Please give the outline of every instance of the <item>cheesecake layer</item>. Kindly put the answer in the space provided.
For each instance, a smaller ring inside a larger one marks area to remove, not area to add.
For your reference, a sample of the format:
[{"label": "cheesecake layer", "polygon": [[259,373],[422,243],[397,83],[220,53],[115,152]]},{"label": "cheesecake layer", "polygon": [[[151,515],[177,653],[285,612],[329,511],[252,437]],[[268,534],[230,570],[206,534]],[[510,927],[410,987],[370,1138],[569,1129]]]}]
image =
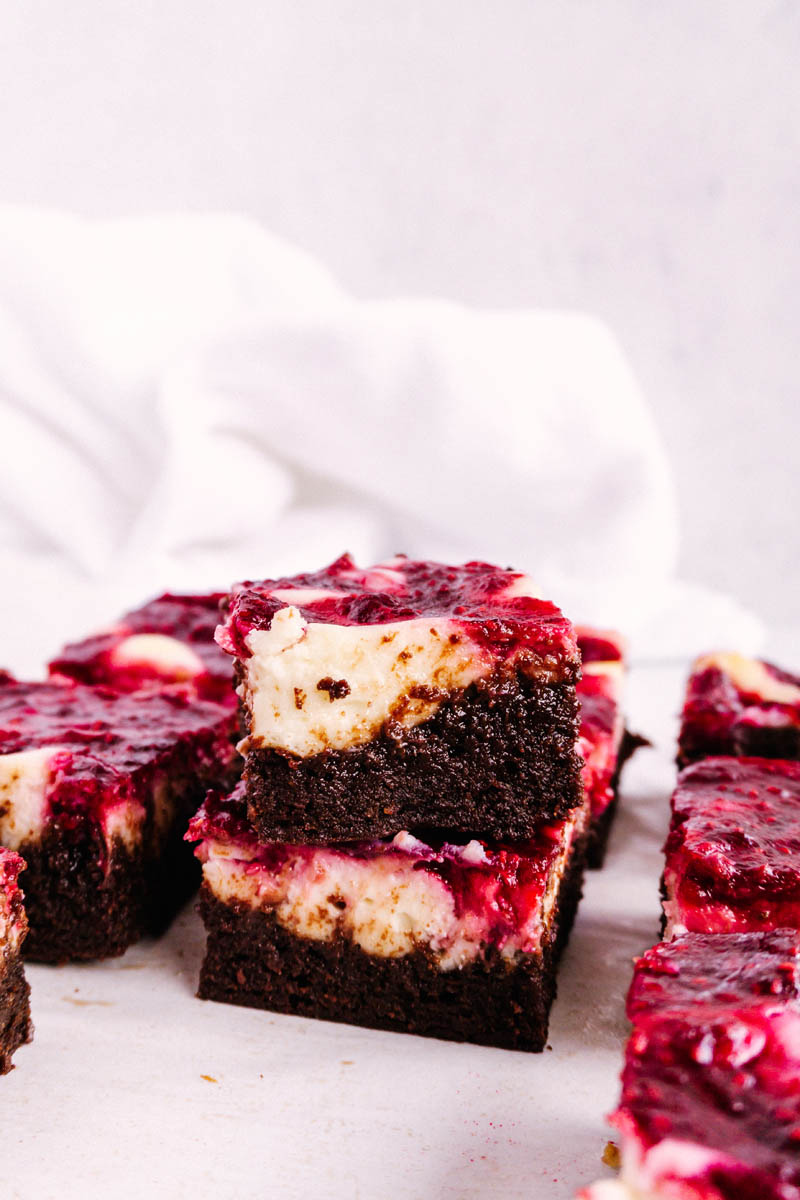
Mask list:
[{"label": "cheesecake layer", "polygon": [[[0,684],[0,841],[23,854],[28,865],[26,884],[29,931],[25,956],[50,961],[117,953],[152,925],[150,915],[161,874],[190,883],[193,864],[181,844],[184,827],[207,788],[233,782],[239,771],[234,747],[235,711],[200,699],[181,687],[128,694],[69,682],[23,683],[8,679]],[[116,910],[123,914],[109,924],[105,919]]]},{"label": "cheesecake layer", "polygon": [[188,838],[197,840],[205,886],[220,902],[273,913],[278,923],[295,936],[316,941],[350,940],[368,955],[394,959],[422,949],[441,971],[459,968],[493,948],[504,960],[541,951],[563,875],[576,843],[583,843],[587,813],[584,807],[559,824],[542,827],[534,840],[501,847],[474,839],[460,845],[437,839],[422,840],[405,831],[387,840],[334,846],[261,843],[247,818],[243,784],[229,797],[211,794],[191,824]]},{"label": "cheesecake layer", "polygon": [[88,684],[109,686],[124,691],[175,683],[188,684],[202,698],[232,705],[236,703],[233,687],[233,667],[230,659],[213,640],[224,593],[201,595],[178,595],[166,593],[124,616],[112,627],[84,640],[67,645],[49,665],[51,677],[65,677]]},{"label": "cheesecake layer", "polygon": [[687,686],[679,742],[679,762],[684,763],[715,755],[752,756],[786,759],[800,759],[800,678],[771,663],[732,653],[717,653],[701,657],[694,664]]},{"label": "cheesecake layer", "polygon": [[725,933],[784,928],[800,928],[800,764],[765,759],[717,757],[697,762],[682,771],[672,801],[672,821],[665,848],[664,905],[668,936],[687,930],[710,933]]}]

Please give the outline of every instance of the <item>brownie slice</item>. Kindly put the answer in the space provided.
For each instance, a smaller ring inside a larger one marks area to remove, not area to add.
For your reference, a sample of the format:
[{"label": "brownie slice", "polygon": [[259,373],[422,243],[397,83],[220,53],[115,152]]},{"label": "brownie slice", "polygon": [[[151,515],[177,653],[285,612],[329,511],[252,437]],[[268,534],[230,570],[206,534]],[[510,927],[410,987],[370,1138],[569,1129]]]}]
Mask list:
[{"label": "brownie slice", "polygon": [[672,821],[665,848],[664,903],[668,935],[686,930],[711,933],[741,932],[781,928],[800,928],[800,763],[756,758],[713,757],[683,769],[672,799]]},{"label": "brownie slice", "polygon": [[21,946],[27,930],[22,893],[18,884],[18,877],[25,865],[19,856],[0,847],[0,1075],[12,1070],[12,1057],[18,1047],[32,1039],[33,1029],[30,1017],[29,988],[25,978],[21,953]]},{"label": "brownie slice", "polygon": [[87,684],[109,686],[123,692],[175,683],[186,683],[202,698],[236,706],[233,688],[233,664],[213,639],[220,616],[220,604],[225,594],[179,595],[165,593],[124,616],[109,629],[78,642],[68,644],[48,666],[52,678],[68,678]]},{"label": "brownie slice", "polygon": [[235,659],[245,737],[243,745],[250,817],[263,840],[324,843],[386,836],[420,825],[473,830],[506,840],[533,836],[540,821],[563,819],[581,800],[581,759],[577,752],[578,714],[575,687],[581,666],[573,628],[554,605],[538,598],[530,580],[517,573],[478,562],[456,567],[397,558],[364,571],[346,555],[321,572],[241,585],[228,597],[226,623],[216,636]]},{"label": "brownie slice", "polygon": [[679,761],[682,765],[705,757],[723,755],[800,760],[800,678],[766,661],[751,659],[735,653],[718,653],[699,658],[694,664],[687,686],[679,740]]},{"label": "brownie slice", "polygon": [[667,942],[658,943],[637,960],[626,1004],[627,1014],[632,1023],[657,1011],[703,1005],[734,1007],[765,1002],[786,1004],[800,1008],[800,932],[791,928],[767,931],[723,934],[684,933]]},{"label": "brownie slice", "polygon": [[523,844],[500,845],[476,839],[458,846],[427,833],[426,841],[403,832],[392,839],[337,846],[261,843],[248,820],[242,786],[229,798],[211,795],[191,826],[189,836],[200,841],[197,852],[203,864],[202,915],[209,935],[198,994],[203,998],[372,1027],[528,1051],[544,1049],[557,962],[572,923],[581,890],[587,808],[582,808]]},{"label": "brownie slice", "polygon": [[622,1178],[599,1183],[579,1194],[585,1200],[636,1200],[653,1197],[676,1200],[796,1200],[800,1183],[800,1089],[800,1007],[798,985],[800,934],[792,929],[738,934],[685,934],[650,949],[637,963],[626,1007],[634,1028],[627,1047],[620,1105],[611,1119],[621,1135]]},{"label": "brownie slice", "polygon": [[195,867],[181,840],[187,823],[208,788],[232,783],[239,773],[234,744],[236,710],[203,700],[181,687],[128,694],[66,682],[24,683],[8,679],[0,682],[0,843],[22,853],[27,863],[26,906],[30,930],[25,949],[26,958],[52,962],[117,955],[144,933],[160,931],[197,883]]}]

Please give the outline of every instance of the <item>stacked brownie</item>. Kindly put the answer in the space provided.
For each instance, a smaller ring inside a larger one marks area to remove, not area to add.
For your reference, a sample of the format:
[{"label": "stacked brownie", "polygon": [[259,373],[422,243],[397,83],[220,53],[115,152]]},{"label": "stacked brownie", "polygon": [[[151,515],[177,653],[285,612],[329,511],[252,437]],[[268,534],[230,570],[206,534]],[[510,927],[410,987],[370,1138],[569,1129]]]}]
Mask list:
[{"label": "stacked brownie", "polygon": [[579,899],[590,815],[582,787],[576,688],[581,663],[574,630],[555,606],[539,598],[527,577],[482,563],[453,567],[398,558],[363,571],[346,555],[319,573],[241,585],[230,595],[218,641],[234,659],[243,726],[244,781],[231,795],[211,794],[190,828],[204,871],[202,911],[209,936],[199,995],[286,1012],[529,1050],[544,1047],[558,959]]},{"label": "stacked brownie", "polygon": [[[633,1030],[627,1049],[620,1106],[612,1118],[622,1137],[621,1181],[599,1183],[585,1193],[587,1200],[657,1197],[702,1200],[795,1200],[800,1196],[800,844],[800,762],[763,756],[769,746],[782,751],[794,744],[800,695],[793,677],[775,667],[732,655],[715,655],[695,663],[688,687],[680,740],[680,759],[697,759],[681,772],[673,798],[662,888],[666,940],[638,960],[627,1004]],[[741,749],[757,747],[762,756],[741,756]]]}]

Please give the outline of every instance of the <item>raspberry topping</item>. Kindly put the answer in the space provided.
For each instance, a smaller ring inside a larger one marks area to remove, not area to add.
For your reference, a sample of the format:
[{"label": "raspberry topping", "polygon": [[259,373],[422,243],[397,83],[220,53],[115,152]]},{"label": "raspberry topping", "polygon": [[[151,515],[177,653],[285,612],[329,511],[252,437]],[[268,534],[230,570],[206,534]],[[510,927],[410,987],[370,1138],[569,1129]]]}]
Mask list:
[{"label": "raspberry topping", "polygon": [[232,664],[214,640],[214,633],[220,618],[220,605],[225,593],[201,595],[177,595],[167,593],[128,613],[112,629],[76,643],[68,644],[50,664],[50,673],[92,684],[105,684],[119,690],[135,690],[155,680],[164,683],[164,677],[157,665],[140,660],[122,664],[114,658],[114,650],[128,637],[143,634],[156,634],[171,638],[191,648],[204,667],[204,673],[191,679],[193,686],[203,698],[233,703]]},{"label": "raspberry topping", "polygon": [[682,772],[673,799],[673,820],[666,844],[666,880],[679,907],[679,923],[697,931],[718,932],[800,926],[800,763],[751,758],[718,757],[697,763]]},{"label": "raspberry topping", "polygon": [[[691,1193],[729,1200],[791,1200],[800,1186],[800,1090],[797,1086],[797,1054],[800,1043],[800,1016],[797,1012],[766,1007],[726,1008],[699,1005],[685,1011],[669,1010],[639,1019],[629,1043],[623,1075],[623,1101],[613,1121],[627,1137],[634,1137],[646,1151],[657,1145],[661,1178],[691,1179],[700,1189]],[[703,1152],[694,1157],[674,1142],[702,1144]]]},{"label": "raspberry topping", "polygon": [[[752,731],[761,728],[781,729],[800,726],[800,678],[766,661],[745,659],[738,655],[724,654],[699,660],[689,679],[682,716],[680,747],[682,761],[688,761],[709,754],[739,754],[747,750]],[[795,757],[790,752],[781,757]]]},{"label": "raspberry topping", "polygon": [[772,1001],[797,1005],[800,998],[800,932],[782,929],[773,931],[727,934],[687,933],[652,947],[636,963],[634,977],[628,994],[626,1011],[631,1020],[659,1010],[709,1004],[736,1007],[755,1001]]},{"label": "raspberry topping", "polygon": [[526,650],[533,655],[568,663],[577,671],[578,655],[573,628],[553,603],[523,594],[514,594],[515,585],[525,590],[524,575],[481,562],[470,562],[460,566],[396,558],[368,569],[359,569],[348,554],[322,570],[285,578],[239,584],[229,599],[227,620],[217,636],[225,651],[243,659],[250,655],[246,640],[251,631],[269,629],[276,612],[292,603],[308,622],[348,626],[381,624],[419,619],[446,619],[472,641],[502,660]]},{"label": "raspberry topping", "polygon": [[236,731],[235,713],[214,703],[201,701],[180,687],[131,695],[70,682],[25,683],[9,679],[0,683],[0,756],[53,747],[48,798],[50,813],[67,826],[89,814],[98,817],[107,806],[136,799],[130,777],[135,776],[144,793],[152,792],[158,770],[177,763],[189,773],[212,768],[228,765],[235,755],[231,741]]}]

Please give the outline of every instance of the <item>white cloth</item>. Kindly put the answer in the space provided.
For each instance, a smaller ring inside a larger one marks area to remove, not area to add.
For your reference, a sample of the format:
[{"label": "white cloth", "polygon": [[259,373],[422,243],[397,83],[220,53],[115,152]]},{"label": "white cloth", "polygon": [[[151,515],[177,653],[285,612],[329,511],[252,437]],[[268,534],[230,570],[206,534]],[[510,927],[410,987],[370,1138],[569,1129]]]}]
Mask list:
[{"label": "white cloth", "polygon": [[621,626],[643,653],[691,652],[725,640],[747,650],[758,640],[758,626],[733,603],[675,585],[678,527],[670,470],[654,422],[612,335],[588,316],[548,311],[485,312],[434,300],[359,301],[344,292],[321,265],[242,218],[184,216],[93,222],[51,212],[0,211],[0,528],[7,581],[0,652],[11,667],[30,670],[67,637],[82,635],[156,591],[223,587],[236,579],[317,567],[348,549],[364,562],[397,552],[456,559],[483,557],[526,569],[572,618]]}]

